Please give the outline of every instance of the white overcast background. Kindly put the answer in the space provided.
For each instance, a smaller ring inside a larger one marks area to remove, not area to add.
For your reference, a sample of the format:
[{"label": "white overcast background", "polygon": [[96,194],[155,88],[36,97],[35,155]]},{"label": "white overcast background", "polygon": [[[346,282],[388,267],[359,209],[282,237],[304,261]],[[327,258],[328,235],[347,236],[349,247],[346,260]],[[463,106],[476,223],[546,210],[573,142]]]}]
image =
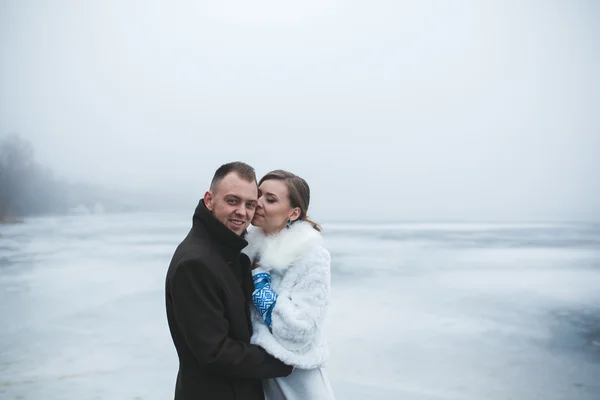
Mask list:
[{"label": "white overcast background", "polygon": [[585,220],[600,219],[600,3],[593,1],[338,1],[328,0],[280,1],[62,1],[0,0],[0,135],[17,133],[33,142],[38,161],[52,169],[59,178],[165,196],[173,201],[173,208],[200,197],[218,165],[233,160],[247,161],[262,175],[272,169],[285,168],[306,178],[313,192],[312,215],[322,220]]}]

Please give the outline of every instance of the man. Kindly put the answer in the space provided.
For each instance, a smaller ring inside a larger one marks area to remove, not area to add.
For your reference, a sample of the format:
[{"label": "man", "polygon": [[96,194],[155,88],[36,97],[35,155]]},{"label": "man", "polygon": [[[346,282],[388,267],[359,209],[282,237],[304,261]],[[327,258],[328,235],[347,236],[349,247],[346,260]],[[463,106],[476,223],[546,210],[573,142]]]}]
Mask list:
[{"label": "man", "polygon": [[241,162],[233,162],[222,166],[216,171],[209,190],[196,208],[193,218],[193,225],[189,233],[176,249],[166,277],[166,306],[168,323],[180,363],[175,392],[175,400],[226,400],[230,399],[247,400],[264,399],[261,379],[288,376],[293,369],[269,355],[261,348],[250,344],[251,328],[249,307],[253,287],[250,262],[247,256],[240,251],[248,244],[242,237],[254,215],[258,194],[255,172],[252,167]]}]

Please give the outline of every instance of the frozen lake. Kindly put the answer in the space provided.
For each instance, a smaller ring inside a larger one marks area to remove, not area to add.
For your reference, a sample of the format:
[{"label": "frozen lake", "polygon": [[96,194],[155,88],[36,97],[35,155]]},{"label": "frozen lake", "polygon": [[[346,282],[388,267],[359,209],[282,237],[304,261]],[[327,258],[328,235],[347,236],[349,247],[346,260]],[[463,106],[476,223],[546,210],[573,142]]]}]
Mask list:
[{"label": "frozen lake", "polygon": [[[600,224],[423,224],[324,224],[326,241],[333,260],[332,303],[326,327],[332,353],[329,372],[338,399],[463,399],[474,400],[543,399],[596,400],[600,398]],[[20,225],[0,225],[0,399],[172,399],[177,367],[177,357],[168,332],[164,307],[164,278],[172,252],[189,229],[192,215],[130,214],[39,218]]]}]

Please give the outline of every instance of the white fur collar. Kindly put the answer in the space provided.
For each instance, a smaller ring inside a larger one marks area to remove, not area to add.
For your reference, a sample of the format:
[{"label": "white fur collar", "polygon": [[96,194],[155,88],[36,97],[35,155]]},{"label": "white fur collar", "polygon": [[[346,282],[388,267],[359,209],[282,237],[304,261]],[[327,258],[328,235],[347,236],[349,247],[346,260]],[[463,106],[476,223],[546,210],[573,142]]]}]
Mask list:
[{"label": "white fur collar", "polygon": [[289,229],[285,229],[273,235],[265,235],[261,228],[250,227],[245,238],[249,244],[243,251],[252,261],[258,258],[262,269],[269,271],[272,270],[284,271],[292,264],[301,258],[316,245],[321,244],[322,240],[322,236],[310,223],[303,221],[297,221],[291,225]]}]

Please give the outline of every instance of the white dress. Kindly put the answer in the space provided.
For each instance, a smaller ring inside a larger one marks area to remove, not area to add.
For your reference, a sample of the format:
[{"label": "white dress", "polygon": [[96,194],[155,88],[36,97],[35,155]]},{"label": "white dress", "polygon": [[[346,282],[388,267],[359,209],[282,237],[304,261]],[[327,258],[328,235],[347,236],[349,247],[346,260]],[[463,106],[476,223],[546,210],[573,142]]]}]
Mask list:
[{"label": "white dress", "polygon": [[258,269],[253,270],[253,274],[265,272],[271,275],[271,287],[278,295],[271,317],[271,330],[267,325],[257,310],[253,307],[252,314],[253,334],[251,342],[262,347],[270,354],[287,364],[295,367],[290,376],[264,380],[265,400],[335,400],[334,394],[325,370],[329,355],[328,349],[322,328],[329,302],[330,282],[330,254],[323,246],[321,234],[304,221],[298,221],[275,235],[265,236],[261,229],[250,229],[245,239],[250,243],[244,251],[253,261],[258,259],[260,264]]},{"label": "white dress", "polygon": [[315,368],[306,370],[300,369],[295,369],[288,377],[269,379],[264,381],[265,400],[335,400],[334,394],[326,374],[324,368]]}]

